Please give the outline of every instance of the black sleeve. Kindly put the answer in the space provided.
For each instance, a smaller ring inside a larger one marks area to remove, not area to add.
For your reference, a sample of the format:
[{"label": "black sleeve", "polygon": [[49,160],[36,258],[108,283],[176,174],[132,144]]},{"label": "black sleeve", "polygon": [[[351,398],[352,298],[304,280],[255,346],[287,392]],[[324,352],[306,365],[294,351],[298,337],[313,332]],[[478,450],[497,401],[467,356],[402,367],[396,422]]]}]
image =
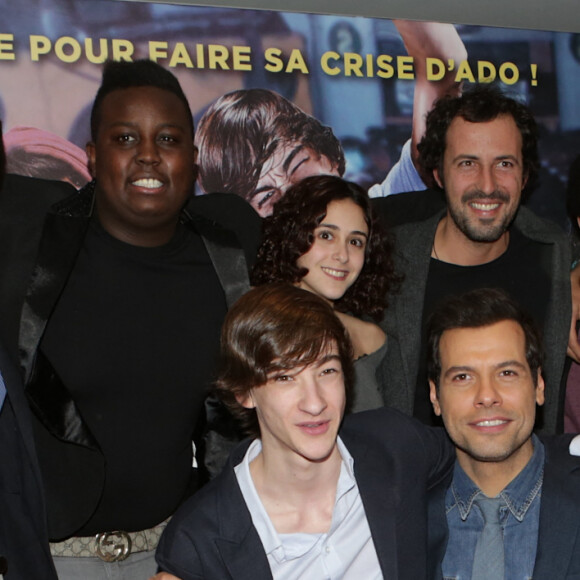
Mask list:
[{"label": "black sleeve", "polygon": [[253,267],[261,240],[262,219],[249,204],[241,197],[235,194],[217,193],[203,195],[194,197],[187,204],[186,211],[200,215],[235,233],[244,251],[249,269]]},{"label": "black sleeve", "polygon": [[446,203],[443,191],[429,189],[427,190],[401,193],[372,199],[371,203],[374,211],[380,220],[387,229],[401,225],[426,220],[445,208]]}]

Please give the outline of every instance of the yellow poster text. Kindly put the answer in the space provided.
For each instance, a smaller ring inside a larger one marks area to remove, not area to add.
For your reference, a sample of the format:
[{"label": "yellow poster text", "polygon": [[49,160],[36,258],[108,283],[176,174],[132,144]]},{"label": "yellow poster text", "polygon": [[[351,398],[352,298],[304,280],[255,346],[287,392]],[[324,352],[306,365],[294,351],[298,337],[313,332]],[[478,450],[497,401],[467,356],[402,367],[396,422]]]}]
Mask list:
[{"label": "yellow poster text", "polygon": [[15,60],[14,45],[14,38],[13,34],[0,33],[0,60]]}]

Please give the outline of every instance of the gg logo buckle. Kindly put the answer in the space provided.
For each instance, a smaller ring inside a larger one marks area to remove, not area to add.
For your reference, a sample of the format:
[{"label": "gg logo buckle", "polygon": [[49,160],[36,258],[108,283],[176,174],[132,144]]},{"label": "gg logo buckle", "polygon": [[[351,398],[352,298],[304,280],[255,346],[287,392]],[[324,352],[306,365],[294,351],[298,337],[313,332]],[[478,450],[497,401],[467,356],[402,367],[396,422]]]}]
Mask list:
[{"label": "gg logo buckle", "polygon": [[123,531],[114,531],[112,532],[100,533],[96,535],[96,547],[95,551],[97,556],[102,560],[106,562],[114,562],[121,561],[127,558],[131,552],[132,542],[128,533]]}]

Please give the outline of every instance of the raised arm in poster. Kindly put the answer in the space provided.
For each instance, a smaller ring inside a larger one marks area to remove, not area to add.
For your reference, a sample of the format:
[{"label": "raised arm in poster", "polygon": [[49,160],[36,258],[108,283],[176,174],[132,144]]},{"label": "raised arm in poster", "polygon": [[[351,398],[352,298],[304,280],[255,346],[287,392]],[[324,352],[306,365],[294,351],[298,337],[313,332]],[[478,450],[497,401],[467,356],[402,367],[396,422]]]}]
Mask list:
[{"label": "raised arm in poster", "polygon": [[[435,101],[447,95],[455,95],[460,92],[462,83],[457,81],[454,66],[467,60],[467,51],[456,30],[452,25],[438,23],[395,20],[395,24],[400,33],[409,54],[413,59],[416,76],[413,105],[412,130],[410,140],[406,142],[401,153],[401,158],[388,174],[383,183],[372,187],[369,192],[372,197],[376,197],[423,189],[433,184],[432,176],[422,170],[418,158],[417,145],[425,133],[425,120]],[[427,63],[436,61],[450,64],[435,80]]]},{"label": "raised arm in poster", "polygon": [[[202,117],[196,138],[199,150],[200,184],[204,193],[219,192],[235,193],[245,198],[261,216],[271,215],[273,206],[289,186],[311,175],[324,174],[343,175],[345,170],[344,152],[340,143],[330,127],[326,126],[277,93],[261,89],[248,89],[231,92],[218,99]],[[459,90],[460,83],[455,82],[455,73],[446,73],[440,80],[428,81],[426,62],[427,55],[458,63],[466,58],[465,48],[453,26],[449,24],[395,21],[411,57],[416,63],[416,83],[411,137],[402,150],[402,157],[382,184],[371,187],[371,195],[380,196],[425,188],[425,183],[419,173],[416,145],[425,131],[425,116],[436,99]]]}]

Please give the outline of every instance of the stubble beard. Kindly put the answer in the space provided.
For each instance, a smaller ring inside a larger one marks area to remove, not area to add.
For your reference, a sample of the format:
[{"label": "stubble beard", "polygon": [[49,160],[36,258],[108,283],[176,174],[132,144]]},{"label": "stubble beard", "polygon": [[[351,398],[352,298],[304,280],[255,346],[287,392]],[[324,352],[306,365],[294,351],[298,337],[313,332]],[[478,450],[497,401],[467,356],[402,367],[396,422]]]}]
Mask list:
[{"label": "stubble beard", "polygon": [[473,191],[466,193],[462,196],[460,204],[452,204],[447,200],[448,213],[456,226],[470,241],[482,243],[492,243],[498,241],[508,229],[515,216],[518,206],[516,205],[508,212],[498,218],[483,219],[471,218],[468,214],[468,210],[464,208],[467,204],[475,200],[494,200],[507,205],[510,201],[510,197],[506,194],[498,190],[489,194],[479,191]]}]

